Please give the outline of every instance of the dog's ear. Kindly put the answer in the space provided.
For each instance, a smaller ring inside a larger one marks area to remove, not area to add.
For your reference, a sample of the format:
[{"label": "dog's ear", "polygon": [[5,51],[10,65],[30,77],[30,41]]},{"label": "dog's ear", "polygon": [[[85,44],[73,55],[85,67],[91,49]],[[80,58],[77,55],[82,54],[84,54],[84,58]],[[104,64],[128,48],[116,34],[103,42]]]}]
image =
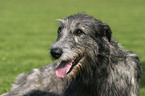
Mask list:
[{"label": "dog's ear", "polygon": [[112,33],[111,29],[108,24],[103,23],[102,28],[103,26],[102,30],[103,29],[102,31],[104,36],[106,36],[109,42],[111,41]]},{"label": "dog's ear", "polygon": [[60,22],[65,23],[65,20],[63,19],[55,19]]}]

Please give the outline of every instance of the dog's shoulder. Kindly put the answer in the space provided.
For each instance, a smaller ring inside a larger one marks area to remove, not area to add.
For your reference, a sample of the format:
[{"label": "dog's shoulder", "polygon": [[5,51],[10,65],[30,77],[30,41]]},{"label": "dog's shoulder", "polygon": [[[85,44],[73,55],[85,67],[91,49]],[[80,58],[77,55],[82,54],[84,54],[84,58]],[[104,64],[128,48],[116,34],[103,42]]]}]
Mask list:
[{"label": "dog's shoulder", "polygon": [[50,64],[49,64],[43,67],[36,69],[34,69],[27,74],[23,73],[17,76],[16,81],[15,79],[16,84],[20,84],[22,82],[27,81],[25,80],[33,81],[33,78],[35,80],[40,78],[37,77],[41,77],[39,76],[44,77],[48,76],[49,77],[50,76],[51,78],[54,74],[55,76],[55,69],[58,63],[52,63]]},{"label": "dog's shoulder", "polygon": [[51,63],[53,64],[49,64],[43,67],[37,69],[33,69],[33,70],[26,74],[23,73],[18,76],[17,77],[15,81],[15,85],[14,83],[13,86],[10,92],[6,94],[9,94],[7,95],[3,95],[5,96],[9,96],[10,93],[10,96],[21,96],[25,94],[27,96],[27,94],[32,94],[36,92],[37,94],[38,90],[40,94],[40,91],[44,93],[44,92],[47,93],[60,94],[66,89],[68,85],[71,81],[71,80],[67,78],[61,79],[63,78],[58,78],[55,73],[55,70],[59,63]]}]

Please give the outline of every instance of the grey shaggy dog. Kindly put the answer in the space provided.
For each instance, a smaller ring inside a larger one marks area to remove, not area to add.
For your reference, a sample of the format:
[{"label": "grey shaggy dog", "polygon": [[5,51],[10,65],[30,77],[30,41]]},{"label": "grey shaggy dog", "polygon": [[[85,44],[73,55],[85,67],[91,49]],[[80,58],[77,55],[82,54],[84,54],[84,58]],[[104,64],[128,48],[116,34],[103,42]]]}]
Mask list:
[{"label": "grey shaggy dog", "polygon": [[110,27],[106,24],[101,22],[101,21],[94,18],[83,13],[78,14],[69,16],[64,19],[59,19],[60,23],[58,30],[58,36],[57,41],[53,44],[51,50],[50,48],[50,53],[53,60],[59,60],[60,62],[48,65],[38,69],[33,70],[27,74],[20,74],[16,80],[16,84],[14,84],[10,92],[9,92],[0,96],[139,96],[139,83],[141,75],[141,67],[139,59],[137,55],[130,51],[126,51],[121,48],[117,42],[112,37],[112,33]]}]

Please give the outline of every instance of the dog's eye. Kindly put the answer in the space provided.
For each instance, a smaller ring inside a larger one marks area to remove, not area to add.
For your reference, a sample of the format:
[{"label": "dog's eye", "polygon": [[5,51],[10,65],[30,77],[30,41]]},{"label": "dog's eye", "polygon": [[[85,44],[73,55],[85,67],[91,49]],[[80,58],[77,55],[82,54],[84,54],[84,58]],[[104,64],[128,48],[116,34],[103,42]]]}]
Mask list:
[{"label": "dog's eye", "polygon": [[62,29],[62,27],[59,27],[57,31],[59,35],[61,33]]},{"label": "dog's eye", "polygon": [[75,31],[75,35],[76,35],[80,36],[83,32],[83,31],[79,29]]}]

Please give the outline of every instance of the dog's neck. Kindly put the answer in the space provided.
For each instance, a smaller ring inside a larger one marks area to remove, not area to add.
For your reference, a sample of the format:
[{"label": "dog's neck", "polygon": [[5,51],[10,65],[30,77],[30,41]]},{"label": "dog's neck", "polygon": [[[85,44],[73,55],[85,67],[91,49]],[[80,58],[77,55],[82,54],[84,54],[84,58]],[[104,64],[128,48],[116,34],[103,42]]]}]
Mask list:
[{"label": "dog's neck", "polygon": [[[68,90],[72,90],[71,92],[73,93],[73,92],[77,90],[78,92],[77,96],[89,96],[88,92],[89,93],[93,93],[92,94],[96,95],[96,92],[93,91],[97,91],[100,87],[102,83],[103,85],[102,79],[107,77],[108,74],[107,73],[105,69],[106,69],[106,66],[101,66],[102,64],[100,63],[99,65],[98,62],[102,62],[103,64],[103,61],[99,61],[99,57],[100,58],[101,58],[100,60],[102,60],[106,58],[98,55],[99,56],[95,58],[98,58],[95,62],[91,62],[89,57],[88,59],[89,60],[84,62],[86,62],[88,66],[83,69],[81,73],[77,75],[75,79],[73,79],[69,87],[68,86]],[[67,94],[67,89],[66,92]],[[69,92],[70,95],[70,91]],[[77,93],[76,91],[75,93]],[[85,94],[82,94],[83,93]]]}]

